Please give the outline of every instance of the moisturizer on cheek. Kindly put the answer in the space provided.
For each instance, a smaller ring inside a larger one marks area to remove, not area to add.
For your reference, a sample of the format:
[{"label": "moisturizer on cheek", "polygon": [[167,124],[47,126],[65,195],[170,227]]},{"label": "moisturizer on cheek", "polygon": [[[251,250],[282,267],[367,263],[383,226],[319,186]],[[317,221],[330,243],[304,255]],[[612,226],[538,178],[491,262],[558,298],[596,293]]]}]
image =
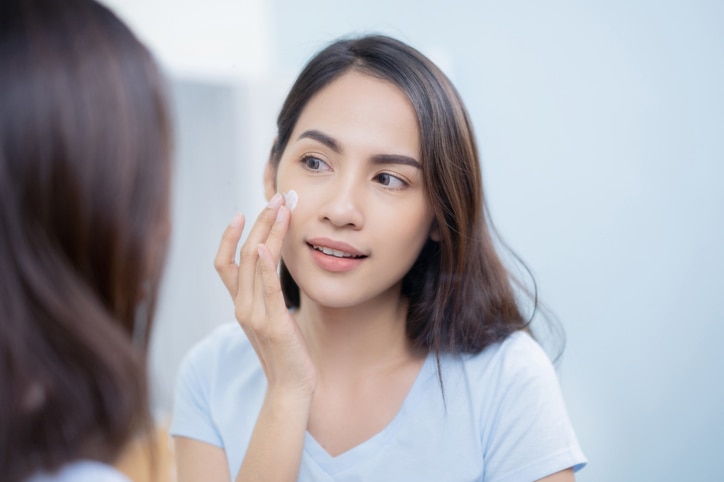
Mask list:
[{"label": "moisturizer on cheek", "polygon": [[288,192],[283,194],[283,195],[285,199],[285,204],[291,213],[292,212],[296,206],[298,201],[298,196],[295,190],[289,190]]}]

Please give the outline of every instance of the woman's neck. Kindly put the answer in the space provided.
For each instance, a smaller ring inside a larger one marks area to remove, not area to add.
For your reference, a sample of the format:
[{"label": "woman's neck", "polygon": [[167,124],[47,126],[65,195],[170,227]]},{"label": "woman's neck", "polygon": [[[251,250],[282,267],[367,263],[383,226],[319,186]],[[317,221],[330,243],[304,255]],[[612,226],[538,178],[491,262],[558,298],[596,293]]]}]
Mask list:
[{"label": "woman's neck", "polygon": [[340,375],[346,377],[363,376],[398,366],[417,356],[406,334],[407,301],[396,292],[354,307],[342,308],[331,308],[322,306],[301,293],[301,305],[295,316],[305,337],[312,357],[322,379]]}]

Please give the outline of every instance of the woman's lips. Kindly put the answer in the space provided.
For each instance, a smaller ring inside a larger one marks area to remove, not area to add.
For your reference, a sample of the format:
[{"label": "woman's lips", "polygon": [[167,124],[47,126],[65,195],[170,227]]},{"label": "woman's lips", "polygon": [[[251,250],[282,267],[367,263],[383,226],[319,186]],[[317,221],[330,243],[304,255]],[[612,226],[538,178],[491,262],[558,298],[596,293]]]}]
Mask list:
[{"label": "woman's lips", "polygon": [[361,264],[368,256],[349,244],[324,238],[307,239],[307,244],[310,249],[310,253],[315,263],[324,270],[335,272],[344,272],[352,270]]}]

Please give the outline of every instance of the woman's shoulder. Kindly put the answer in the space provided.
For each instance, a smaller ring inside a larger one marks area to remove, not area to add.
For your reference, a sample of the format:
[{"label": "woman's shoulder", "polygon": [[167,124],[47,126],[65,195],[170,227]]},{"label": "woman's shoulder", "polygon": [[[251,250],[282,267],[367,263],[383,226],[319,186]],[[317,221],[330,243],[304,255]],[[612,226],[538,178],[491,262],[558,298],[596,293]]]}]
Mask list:
[{"label": "woman's shoulder", "polygon": [[516,331],[501,341],[488,346],[479,353],[462,355],[461,360],[465,370],[469,376],[475,378],[496,379],[500,381],[517,381],[524,383],[532,379],[556,379],[555,369],[550,359],[538,342],[528,333],[524,331]]},{"label": "woman's shoulder", "polygon": [[243,331],[235,321],[228,321],[220,324],[214,328],[206,335],[202,339],[196,343],[195,347],[202,347],[208,345],[220,346],[243,342],[246,338]]},{"label": "woman's shoulder", "polygon": [[237,348],[248,343],[245,333],[241,328],[238,323],[234,321],[222,323],[215,327],[192,347],[192,351],[214,350],[223,349],[232,349]]},{"label": "woman's shoulder", "polygon": [[479,352],[475,353],[469,353],[462,356],[466,363],[486,363],[495,360],[529,358],[537,358],[541,356],[547,357],[541,346],[527,331],[519,330],[512,333],[501,340],[488,346]]},{"label": "woman's shoulder", "polygon": [[181,366],[193,365],[199,367],[212,368],[208,365],[225,365],[231,362],[243,362],[249,357],[256,359],[253,349],[241,327],[236,321],[222,323],[212,330],[203,338],[196,342],[186,354]]},{"label": "woman's shoulder", "polygon": [[569,467],[581,468],[586,462],[571,425],[557,374],[552,361],[538,342],[528,332],[518,331],[479,353],[463,357],[465,395],[470,401],[472,411],[477,410],[477,420],[487,449],[486,473],[497,480],[493,474],[508,474],[506,480],[536,480]]}]

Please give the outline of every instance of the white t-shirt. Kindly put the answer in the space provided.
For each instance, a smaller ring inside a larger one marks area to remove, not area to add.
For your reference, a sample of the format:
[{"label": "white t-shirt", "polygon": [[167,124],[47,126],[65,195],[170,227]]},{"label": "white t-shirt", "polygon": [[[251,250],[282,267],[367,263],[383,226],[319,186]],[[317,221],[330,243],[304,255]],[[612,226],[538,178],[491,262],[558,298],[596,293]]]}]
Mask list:
[{"label": "white t-shirt", "polygon": [[[381,432],[345,453],[332,457],[307,432],[299,477],[299,481],[417,481],[439,481],[530,482],[570,467],[578,470],[587,463],[571,426],[553,366],[539,345],[525,332],[516,332],[501,343],[489,347],[475,355],[441,355],[444,392],[443,400],[434,353],[429,355],[397,415]],[[171,434],[192,438],[224,448],[233,481],[238,473],[265,395],[266,379],[255,352],[236,322],[220,326],[186,355],[178,376]]]},{"label": "white t-shirt", "polygon": [[113,467],[99,462],[86,460],[81,460],[66,465],[56,472],[46,472],[38,473],[25,482],[132,482],[126,476]]}]

